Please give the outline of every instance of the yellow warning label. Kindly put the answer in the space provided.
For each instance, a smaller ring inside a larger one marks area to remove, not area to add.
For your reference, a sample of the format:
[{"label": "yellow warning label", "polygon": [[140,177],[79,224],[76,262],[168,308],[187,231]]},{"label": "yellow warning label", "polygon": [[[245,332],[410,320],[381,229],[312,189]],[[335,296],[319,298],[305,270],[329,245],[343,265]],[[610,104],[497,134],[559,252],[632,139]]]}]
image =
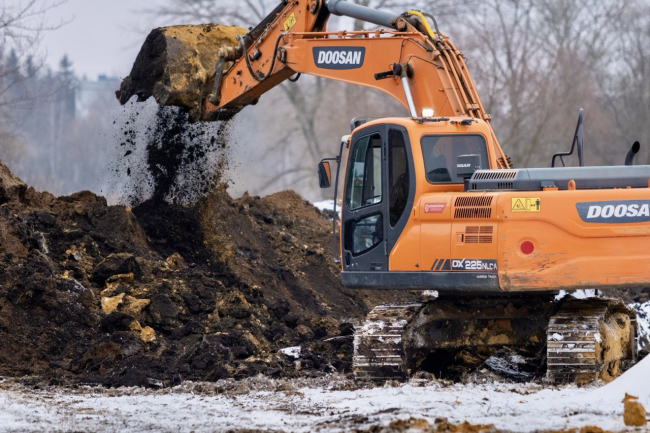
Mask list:
[{"label": "yellow warning label", "polygon": [[284,21],[283,25],[284,31],[288,31],[287,32],[293,28],[297,21],[295,17],[295,13],[291,13],[289,17]]},{"label": "yellow warning label", "polygon": [[527,197],[525,198],[512,198],[512,212],[541,212],[541,199],[537,197]]}]

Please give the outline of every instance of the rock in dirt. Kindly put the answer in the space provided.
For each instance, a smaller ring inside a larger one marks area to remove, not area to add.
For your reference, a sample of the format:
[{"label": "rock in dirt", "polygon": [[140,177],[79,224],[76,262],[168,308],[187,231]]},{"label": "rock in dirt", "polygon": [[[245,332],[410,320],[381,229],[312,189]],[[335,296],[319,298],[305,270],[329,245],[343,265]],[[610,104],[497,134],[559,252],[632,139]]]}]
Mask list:
[{"label": "rock in dirt", "polygon": [[623,401],[624,405],[624,422],[626,426],[645,426],[647,422],[646,419],[646,413],[645,409],[642,404],[638,401],[638,397],[632,396],[626,393]]},{"label": "rock in dirt", "polygon": [[[236,36],[246,34],[246,29],[239,27],[214,24],[187,25],[156,28],[148,35],[134,64],[130,75],[124,79],[116,96],[123,105],[134,95],[137,95],[139,101],[143,101],[153,96],[160,106],[178,106],[188,110],[193,120],[202,120],[202,101],[212,90],[214,84],[215,66],[218,57],[217,53],[220,48],[227,47],[235,48],[239,46]],[[226,70],[233,64],[226,64]]]},{"label": "rock in dirt", "polygon": [[129,253],[116,253],[108,256],[93,270],[92,281],[102,285],[109,277],[126,274],[136,275],[140,275],[140,268],[134,255]]}]

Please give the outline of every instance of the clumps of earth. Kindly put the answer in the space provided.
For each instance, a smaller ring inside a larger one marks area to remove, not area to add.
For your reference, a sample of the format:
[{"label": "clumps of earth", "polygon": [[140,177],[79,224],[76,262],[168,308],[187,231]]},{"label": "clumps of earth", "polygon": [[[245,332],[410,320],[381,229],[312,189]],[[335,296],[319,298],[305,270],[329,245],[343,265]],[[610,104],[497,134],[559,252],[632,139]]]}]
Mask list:
[{"label": "clumps of earth", "polygon": [[230,133],[228,122],[210,123],[191,123],[188,111],[172,107],[159,108],[152,116],[136,110],[133,103],[126,112],[126,118],[117,136],[119,155],[111,164],[116,177],[111,189],[121,191],[121,201],[132,205],[140,203],[148,198],[159,201],[188,205],[196,204],[201,198],[205,197],[212,188],[224,181],[223,175],[227,172],[230,149],[228,145]]},{"label": "clumps of earth", "polygon": [[352,344],[350,319],[361,317],[376,303],[396,300],[394,294],[351,291],[342,287],[330,250],[330,221],[297,194],[287,191],[261,198],[245,195],[237,200],[230,197],[223,185],[216,186],[194,206],[184,206],[153,198],[133,207],[108,205],[104,198],[85,191],[61,198],[30,188],[0,163],[0,347],[0,375],[13,376],[36,375],[58,381],[69,379],[110,385],[162,385],[187,380],[212,380],[249,377],[262,373],[271,377],[307,376],[351,369]]}]

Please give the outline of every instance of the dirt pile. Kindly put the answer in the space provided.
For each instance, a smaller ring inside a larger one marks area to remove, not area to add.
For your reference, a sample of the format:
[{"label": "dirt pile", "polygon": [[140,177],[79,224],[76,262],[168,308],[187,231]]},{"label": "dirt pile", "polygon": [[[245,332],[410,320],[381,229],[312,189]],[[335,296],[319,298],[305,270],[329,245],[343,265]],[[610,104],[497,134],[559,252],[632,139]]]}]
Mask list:
[{"label": "dirt pile", "polygon": [[[187,25],[166,27],[154,29],[148,36],[136,59],[130,75],[124,79],[117,95],[118,100],[124,105],[133,95],[137,95],[139,101],[143,101],[153,96],[160,106],[176,106],[188,109],[193,120],[202,119],[202,100],[211,92],[214,85],[215,68],[219,48],[237,48],[240,42],[235,38],[246,33],[244,28],[211,24],[203,25]],[[232,61],[224,65],[226,70],[230,68]]]},{"label": "dirt pile", "polygon": [[[182,206],[151,200],[136,207],[107,206],[105,199],[88,192],[57,198],[46,192],[40,193],[28,187],[0,163],[0,376],[42,375],[54,379],[71,378],[113,385],[127,384],[156,385],[188,379],[205,380],[246,377],[260,373],[272,376],[316,375],[322,372],[350,370],[352,347],[350,318],[362,317],[373,303],[395,300],[393,294],[356,292],[343,289],[329,251],[329,222],[312,206],[291,191],[263,198],[247,196],[232,200],[223,187],[217,188],[195,206]],[[302,347],[298,358],[278,352],[284,347]]]}]

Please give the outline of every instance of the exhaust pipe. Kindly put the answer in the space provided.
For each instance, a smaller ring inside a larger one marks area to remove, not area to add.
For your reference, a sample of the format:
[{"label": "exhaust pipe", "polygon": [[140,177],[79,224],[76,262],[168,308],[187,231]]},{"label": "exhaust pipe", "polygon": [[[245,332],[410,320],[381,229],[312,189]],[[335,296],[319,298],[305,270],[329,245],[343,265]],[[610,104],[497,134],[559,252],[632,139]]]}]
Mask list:
[{"label": "exhaust pipe", "polygon": [[634,165],[634,160],[636,156],[640,150],[640,143],[637,141],[635,141],[631,148],[628,152],[625,159],[625,164],[626,166],[630,166]]},{"label": "exhaust pipe", "polygon": [[386,12],[355,4],[349,3],[345,0],[329,0],[327,4],[330,13],[339,16],[344,16],[371,23],[382,26],[396,29],[397,21],[400,17],[400,15],[396,15]]}]

